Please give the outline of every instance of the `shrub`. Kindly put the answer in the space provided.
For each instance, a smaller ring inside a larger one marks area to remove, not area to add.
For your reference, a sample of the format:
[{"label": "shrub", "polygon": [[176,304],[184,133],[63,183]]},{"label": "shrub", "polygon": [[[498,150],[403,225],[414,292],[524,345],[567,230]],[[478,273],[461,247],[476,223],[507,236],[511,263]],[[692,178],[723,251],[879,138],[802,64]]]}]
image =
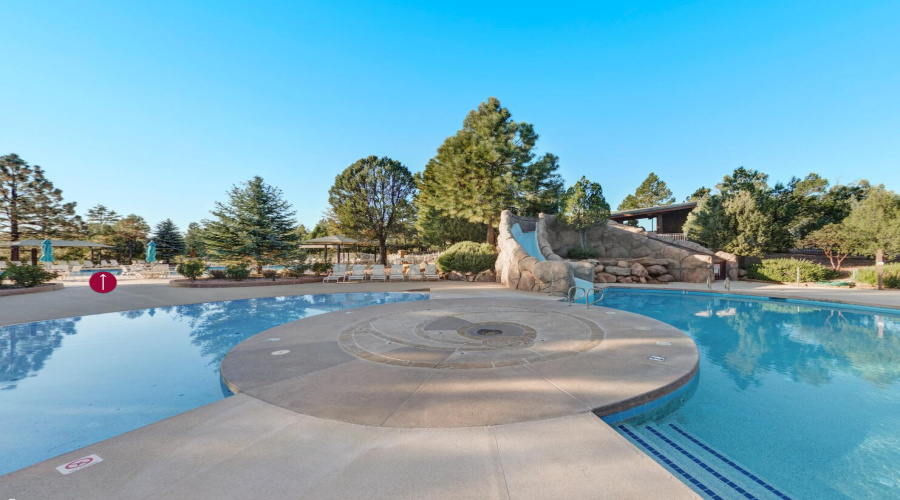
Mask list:
[{"label": "shrub", "polygon": [[208,271],[208,273],[212,279],[226,279],[226,274],[225,270],[215,269],[217,270],[212,270]]},{"label": "shrub", "polygon": [[324,262],[314,262],[310,267],[313,273],[317,275],[322,275],[328,272],[332,268],[331,264]]},{"label": "shrub", "polygon": [[311,266],[307,264],[303,263],[295,263],[285,267],[282,272],[283,276],[291,278],[296,278],[303,277],[308,270],[310,270]]},{"label": "shrub", "polygon": [[201,260],[190,260],[180,263],[176,268],[176,272],[186,277],[192,282],[206,271],[206,266]]},{"label": "shrub", "polygon": [[248,278],[250,276],[251,272],[247,263],[240,263],[238,264],[230,265],[226,266],[225,271],[226,277],[237,281],[241,281]]},{"label": "shrub", "polygon": [[797,268],[800,267],[800,280],[804,282],[815,282],[827,280],[837,277],[839,273],[823,265],[810,261],[792,258],[781,258],[777,259],[765,259],[760,262],[747,266],[748,278],[771,281],[788,282],[794,282],[797,278]]},{"label": "shrub", "polygon": [[17,286],[27,288],[34,287],[38,285],[43,284],[57,277],[57,273],[53,272],[47,271],[41,266],[23,265],[12,266],[5,271],[2,275],[2,279],[11,281]]},{"label": "shrub", "polygon": [[599,257],[599,251],[595,248],[585,246],[575,245],[567,248],[567,254],[569,259],[579,260],[588,259],[595,259]]},{"label": "shrub", "polygon": [[462,273],[469,273],[476,274],[484,271],[493,269],[498,255],[494,246],[486,243],[478,243],[469,241],[465,241],[454,244],[450,247],[438,257],[437,262],[438,268],[443,272],[455,271]]},{"label": "shrub", "polygon": [[[900,262],[893,264],[888,264],[883,267],[883,286],[889,288],[900,288]],[[856,281],[873,285],[877,285],[877,268],[873,266],[859,269],[857,273]]]},{"label": "shrub", "polygon": [[274,282],[278,273],[276,270],[268,269],[264,270],[263,270],[262,274],[264,278],[270,279]]}]

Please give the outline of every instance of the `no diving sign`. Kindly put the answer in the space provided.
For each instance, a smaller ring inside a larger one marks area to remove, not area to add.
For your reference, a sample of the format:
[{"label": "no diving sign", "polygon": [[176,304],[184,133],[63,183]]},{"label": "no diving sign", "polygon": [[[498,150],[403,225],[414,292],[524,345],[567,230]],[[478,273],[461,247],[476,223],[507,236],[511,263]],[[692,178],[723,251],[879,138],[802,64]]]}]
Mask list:
[{"label": "no diving sign", "polygon": [[103,459],[95,454],[94,454],[76,459],[66,464],[60,466],[56,468],[60,473],[66,475],[88,467],[103,461]]}]

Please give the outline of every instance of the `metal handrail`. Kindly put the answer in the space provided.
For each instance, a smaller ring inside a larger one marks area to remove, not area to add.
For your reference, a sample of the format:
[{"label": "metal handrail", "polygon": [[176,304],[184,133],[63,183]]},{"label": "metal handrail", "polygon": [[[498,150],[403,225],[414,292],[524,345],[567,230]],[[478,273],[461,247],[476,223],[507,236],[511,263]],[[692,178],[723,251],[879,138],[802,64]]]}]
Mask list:
[{"label": "metal handrail", "polygon": [[724,286],[726,290],[730,291],[731,282],[730,277],[726,277],[724,281]]},{"label": "metal handrail", "polygon": [[712,277],[710,276],[708,276],[706,282],[708,288],[711,289],[712,289]]},{"label": "metal handrail", "polygon": [[599,288],[600,296],[599,298],[597,298],[597,294],[598,290],[594,289],[594,300],[592,301],[588,301],[588,302],[587,306],[594,305],[603,300],[605,297],[606,288],[601,288],[600,290]]},{"label": "metal handrail", "polygon": [[585,297],[587,303],[588,292],[587,288],[575,286],[571,286],[567,291],[567,305],[570,306],[578,298],[573,296],[572,291],[575,290],[575,291],[579,290],[583,291],[583,297]]}]

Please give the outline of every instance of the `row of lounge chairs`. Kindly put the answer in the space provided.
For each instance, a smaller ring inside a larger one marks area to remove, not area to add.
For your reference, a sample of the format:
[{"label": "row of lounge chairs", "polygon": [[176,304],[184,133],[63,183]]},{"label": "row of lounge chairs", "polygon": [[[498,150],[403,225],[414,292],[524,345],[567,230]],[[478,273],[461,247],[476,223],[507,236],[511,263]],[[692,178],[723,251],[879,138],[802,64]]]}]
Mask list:
[{"label": "row of lounge chairs", "polygon": [[[114,258],[109,261],[103,259],[96,266],[91,260],[86,260],[82,263],[76,260],[69,261],[61,260],[57,260],[56,263],[41,263],[45,268],[56,271],[69,270],[75,267],[79,267],[83,269],[112,268],[117,268],[121,266]],[[0,260],[0,270],[6,269],[10,266],[22,265],[21,261],[6,261]]]},{"label": "row of lounge chairs", "polygon": [[346,264],[335,264],[330,274],[323,279],[325,283],[331,282],[376,281],[396,281],[419,280],[423,281],[430,280],[439,280],[441,276],[437,273],[435,264],[427,264],[423,272],[415,265],[415,273],[412,266],[406,274],[402,265],[392,265],[387,273],[384,265],[372,265],[370,274],[367,271],[365,265],[354,265],[348,269]]}]

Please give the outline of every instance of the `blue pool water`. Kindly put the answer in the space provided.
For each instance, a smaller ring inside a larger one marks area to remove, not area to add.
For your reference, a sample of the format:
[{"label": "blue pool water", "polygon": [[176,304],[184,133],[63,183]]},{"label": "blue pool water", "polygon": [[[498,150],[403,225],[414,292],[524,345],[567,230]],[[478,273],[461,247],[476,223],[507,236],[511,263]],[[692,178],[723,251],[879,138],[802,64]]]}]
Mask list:
[{"label": "blue pool water", "polygon": [[220,381],[219,366],[224,355],[239,342],[266,329],[298,319],[341,309],[397,302],[429,299],[426,293],[339,293],[229,301],[146,309],[0,327],[0,475],[230,396]]},{"label": "blue pool water", "polygon": [[672,412],[659,411],[614,425],[616,429],[705,497],[754,498],[900,498],[900,313],[839,307],[818,303],[796,303],[710,295],[610,290],[600,305],[646,315],[678,327],[692,336],[700,351],[700,369],[696,384]]}]

